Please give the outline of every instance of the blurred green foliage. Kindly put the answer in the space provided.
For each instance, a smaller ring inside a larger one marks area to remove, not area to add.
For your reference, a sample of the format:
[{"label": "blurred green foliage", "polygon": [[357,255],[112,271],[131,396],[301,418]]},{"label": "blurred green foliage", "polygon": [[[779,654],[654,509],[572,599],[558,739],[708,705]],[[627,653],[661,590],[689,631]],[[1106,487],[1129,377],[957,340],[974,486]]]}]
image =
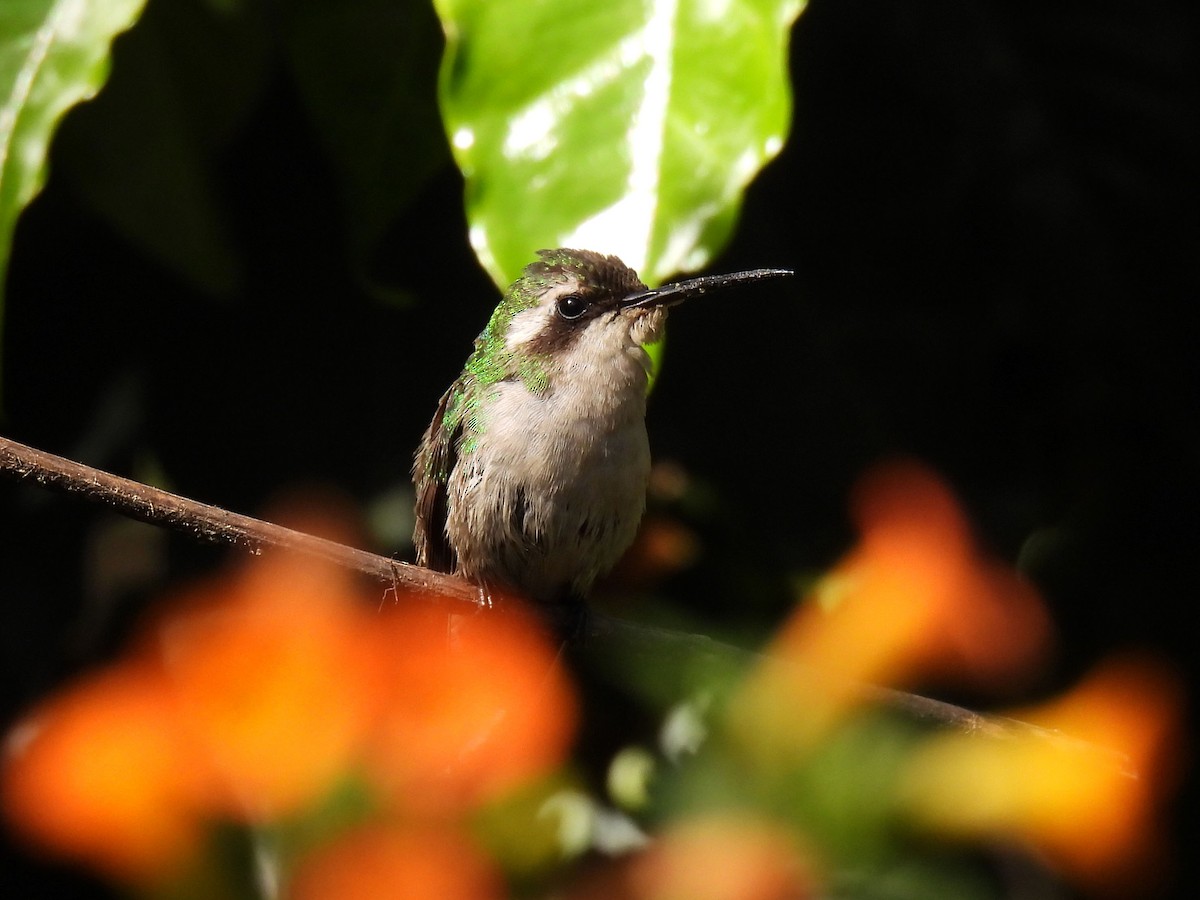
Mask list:
[{"label": "blurred green foliage", "polygon": [[[136,29],[119,41],[120,65],[109,89],[71,116],[57,145],[55,163],[93,210],[135,245],[210,296],[228,298],[245,289],[243,268],[217,172],[223,152],[283,66],[293,78],[317,136],[340,176],[342,224],[353,260],[364,266],[384,230],[446,156],[433,87],[441,47],[435,19],[427,3],[354,2],[345,4],[296,0],[274,10],[261,3],[217,4],[196,0],[151,4]],[[65,110],[96,93],[108,72],[110,45],[117,32],[133,24],[143,4],[88,0],[74,5],[87,27],[61,23],[67,5],[21,1],[0,14],[0,95],[10,98],[0,114],[0,147],[9,148],[0,177],[0,283],[9,251],[13,221],[42,183],[52,133]],[[13,14],[24,5],[29,17]]]},{"label": "blurred green foliage", "polygon": [[75,104],[96,94],[109,72],[109,46],[115,36],[135,23],[145,0],[112,0],[108,2],[62,3],[51,0],[12,0],[0,8],[0,301],[8,263],[15,219],[40,188],[45,178],[45,163],[51,136],[63,114]]}]

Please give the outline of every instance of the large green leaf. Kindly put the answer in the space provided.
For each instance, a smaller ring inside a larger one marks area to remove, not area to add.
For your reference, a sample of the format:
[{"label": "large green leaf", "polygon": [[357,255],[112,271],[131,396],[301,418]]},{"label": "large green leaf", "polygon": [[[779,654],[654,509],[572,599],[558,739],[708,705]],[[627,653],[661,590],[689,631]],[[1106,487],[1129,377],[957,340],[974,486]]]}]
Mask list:
[{"label": "large green leaf", "polygon": [[467,208],[475,251],[498,284],[509,283],[540,247],[577,246],[618,254],[653,284],[678,271],[702,267],[729,236],[745,186],[782,145],[791,115],[786,63],[787,36],[804,0],[434,0],[448,38],[440,85],[443,114],[456,157],[467,179]]},{"label": "large green leaf", "polygon": [[16,217],[39,190],[44,180],[47,150],[53,130],[67,108],[96,94],[107,76],[110,46],[114,36],[134,24],[146,0],[1,0],[0,5],[0,297],[3,289]]}]

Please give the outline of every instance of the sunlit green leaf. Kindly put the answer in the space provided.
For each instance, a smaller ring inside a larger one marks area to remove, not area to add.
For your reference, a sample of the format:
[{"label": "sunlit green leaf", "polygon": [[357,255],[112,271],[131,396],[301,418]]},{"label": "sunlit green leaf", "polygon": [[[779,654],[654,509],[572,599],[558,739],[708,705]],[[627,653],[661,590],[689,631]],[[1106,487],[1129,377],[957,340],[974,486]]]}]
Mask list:
[{"label": "sunlit green leaf", "polygon": [[4,281],[16,218],[41,187],[44,180],[47,149],[54,129],[67,108],[96,94],[107,76],[110,46],[114,37],[137,21],[145,0],[4,0],[0,5],[0,291]]},{"label": "sunlit green leaf", "polygon": [[448,37],[441,80],[443,114],[456,157],[465,175],[472,245],[498,284],[510,282],[540,247],[577,246],[618,254],[653,284],[676,272],[702,267],[729,236],[746,184],[782,146],[791,113],[785,51],[789,28],[804,4],[798,0],[434,0]]}]

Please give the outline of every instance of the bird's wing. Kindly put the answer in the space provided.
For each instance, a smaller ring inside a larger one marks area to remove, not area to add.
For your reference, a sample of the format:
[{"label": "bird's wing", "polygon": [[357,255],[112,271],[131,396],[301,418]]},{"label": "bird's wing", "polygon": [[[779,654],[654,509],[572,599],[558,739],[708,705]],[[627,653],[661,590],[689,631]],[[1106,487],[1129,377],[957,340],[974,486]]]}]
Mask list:
[{"label": "bird's wing", "polygon": [[456,389],[457,383],[442,396],[435,414],[422,439],[415,458],[413,470],[416,490],[414,539],[417,564],[438,571],[450,573],[457,568],[457,556],[446,535],[448,481],[457,459],[457,444],[462,431],[461,418],[450,424],[445,421],[450,400]]}]

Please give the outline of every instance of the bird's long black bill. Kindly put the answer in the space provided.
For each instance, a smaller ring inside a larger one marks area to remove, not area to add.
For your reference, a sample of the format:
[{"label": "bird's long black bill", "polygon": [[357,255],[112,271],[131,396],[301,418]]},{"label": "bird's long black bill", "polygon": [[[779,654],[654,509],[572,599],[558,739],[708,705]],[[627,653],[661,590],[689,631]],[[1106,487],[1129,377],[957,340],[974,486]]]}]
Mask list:
[{"label": "bird's long black bill", "polygon": [[729,274],[703,276],[636,293],[622,299],[619,304],[622,309],[663,305],[674,305],[688,298],[706,293],[711,290],[753,283],[769,279],[793,275],[794,271],[785,269],[756,269]]}]

